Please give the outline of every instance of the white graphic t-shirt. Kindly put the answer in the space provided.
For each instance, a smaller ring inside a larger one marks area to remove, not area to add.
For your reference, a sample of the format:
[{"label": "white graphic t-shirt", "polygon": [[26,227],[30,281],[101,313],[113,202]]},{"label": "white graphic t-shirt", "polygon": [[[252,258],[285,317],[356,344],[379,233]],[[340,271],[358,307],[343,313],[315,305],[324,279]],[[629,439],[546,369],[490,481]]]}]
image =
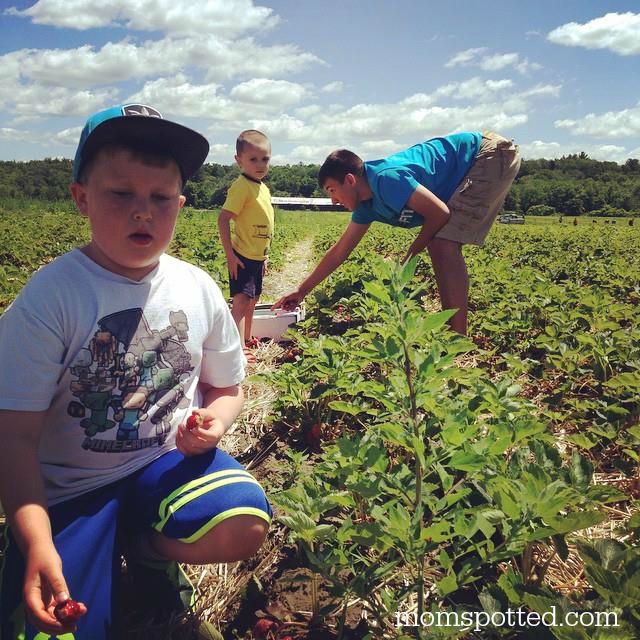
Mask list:
[{"label": "white graphic t-shirt", "polygon": [[199,403],[197,388],[198,380],[219,388],[242,382],[245,362],[237,329],[219,287],[203,270],[164,254],[155,270],[138,282],[101,268],[79,250],[74,250],[39,270],[0,319],[0,409],[47,412],[38,454],[50,505],[118,480],[175,447],[176,428]]}]

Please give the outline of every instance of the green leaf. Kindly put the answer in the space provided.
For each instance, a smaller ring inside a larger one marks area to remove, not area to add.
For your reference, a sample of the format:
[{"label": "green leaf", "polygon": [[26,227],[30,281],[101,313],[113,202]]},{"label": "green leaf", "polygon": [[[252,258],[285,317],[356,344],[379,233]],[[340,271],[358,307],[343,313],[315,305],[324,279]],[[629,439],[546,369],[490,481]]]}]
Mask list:
[{"label": "green leaf", "polygon": [[443,569],[448,570],[453,566],[453,561],[449,556],[443,548],[438,555],[438,561],[440,565]]},{"label": "green leaf", "polygon": [[451,533],[451,526],[449,522],[445,521],[439,521],[423,529],[421,535],[422,541],[429,542],[429,541],[437,543],[447,541],[450,539]]},{"label": "green leaf", "polygon": [[412,438],[411,434],[407,432],[402,424],[389,422],[387,423],[383,423],[376,425],[382,438],[389,442],[403,447],[407,449],[412,449]]},{"label": "green leaf", "polygon": [[314,539],[319,541],[327,539],[334,537],[335,533],[335,528],[333,525],[325,524],[315,526],[314,531]]},{"label": "green leaf", "polygon": [[343,412],[353,416],[360,414],[365,412],[365,409],[348,402],[336,400],[329,402],[329,407],[337,411]]},{"label": "green leaf", "polygon": [[604,504],[618,502],[622,502],[628,499],[627,495],[613,486],[601,484],[596,484],[589,487],[586,493],[586,497],[591,500]]},{"label": "green leaf", "polygon": [[483,610],[491,616],[502,611],[502,605],[499,599],[495,595],[490,592],[489,588],[485,588],[478,594],[478,598],[482,606]]},{"label": "green leaf", "polygon": [[589,450],[597,444],[596,440],[589,437],[588,435],[580,433],[575,433],[577,434],[572,434],[566,437],[568,441],[584,449]]},{"label": "green leaf", "polygon": [[593,474],[593,465],[585,458],[574,451],[572,455],[569,469],[572,482],[579,490],[586,490],[591,482]]},{"label": "green leaf", "polygon": [[483,469],[486,465],[486,457],[470,452],[458,452],[451,457],[447,466],[458,470],[471,472]]},{"label": "green leaf", "polygon": [[387,288],[379,282],[373,281],[364,281],[364,289],[373,299],[386,306],[391,306],[392,301]]},{"label": "green leaf", "polygon": [[441,596],[445,596],[457,590],[458,588],[458,584],[457,579],[455,574],[450,574],[439,580],[437,584],[438,590]]},{"label": "green leaf", "polygon": [[426,317],[423,327],[425,331],[433,331],[440,328],[444,327],[450,318],[456,313],[456,309],[449,309],[442,312],[431,314]]},{"label": "green leaf", "polygon": [[564,516],[553,517],[547,519],[547,524],[551,527],[558,533],[567,533],[582,530],[597,525],[606,519],[606,515],[595,511],[583,511],[570,513]]},{"label": "green leaf", "polygon": [[622,450],[624,453],[640,464],[640,456],[636,451],[629,449],[626,448]]}]

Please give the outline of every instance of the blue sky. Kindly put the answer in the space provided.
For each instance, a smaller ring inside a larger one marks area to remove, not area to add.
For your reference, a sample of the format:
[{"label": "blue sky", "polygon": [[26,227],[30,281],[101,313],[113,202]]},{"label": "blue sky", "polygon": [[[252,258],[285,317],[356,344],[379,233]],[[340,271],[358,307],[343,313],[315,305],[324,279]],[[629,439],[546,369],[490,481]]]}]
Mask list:
[{"label": "blue sky", "polygon": [[347,147],[372,160],[429,137],[464,130],[492,129],[517,140],[525,158],[550,158],[583,151],[593,158],[620,162],[640,156],[640,6],[637,1],[573,0],[255,0],[0,0],[0,160],[22,160],[73,156],[82,124],[91,112],[122,102],[138,102],[156,107],[164,115],[200,130],[211,142],[209,161],[232,164],[235,138],[244,128],[260,128],[272,139],[274,163],[320,163],[333,148]]}]

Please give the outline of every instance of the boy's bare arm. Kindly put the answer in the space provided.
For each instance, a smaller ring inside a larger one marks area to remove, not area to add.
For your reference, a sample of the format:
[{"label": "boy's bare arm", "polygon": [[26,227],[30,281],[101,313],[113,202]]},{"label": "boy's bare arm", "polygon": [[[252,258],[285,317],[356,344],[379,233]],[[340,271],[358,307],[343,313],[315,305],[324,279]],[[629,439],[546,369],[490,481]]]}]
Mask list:
[{"label": "boy's bare arm", "polygon": [[218,216],[218,226],[222,245],[226,255],[228,256],[233,253],[232,245],[231,241],[230,220],[235,217],[233,213],[227,210],[223,209]]},{"label": "boy's bare arm", "polygon": [[449,219],[449,210],[447,205],[428,189],[421,185],[419,185],[407,201],[407,206],[424,218],[421,230],[410,247],[404,258],[403,262],[416,255],[425,248],[439,230],[446,224]]},{"label": "boy's bare arm", "polygon": [[283,297],[272,305],[272,309],[283,307],[286,311],[293,308],[313,289],[341,265],[349,256],[364,236],[371,224],[362,224],[350,222],[347,228],[339,239],[326,253],[312,272],[299,286],[297,290]]},{"label": "boy's bare arm", "polygon": [[203,407],[197,412],[203,419],[203,424],[194,429],[190,430],[184,425],[180,426],[176,439],[176,446],[186,456],[199,454],[212,449],[217,446],[222,437],[235,421],[240,413],[244,402],[244,395],[241,385],[233,385],[229,387],[214,387],[200,382],[199,388],[203,395]]},{"label": "boy's bare arm", "polygon": [[68,628],[60,624],[53,615],[54,604],[68,599],[68,590],[62,571],[62,563],[53,543],[50,521],[48,514],[44,486],[37,454],[39,442],[45,419],[45,412],[33,412],[0,410],[0,439],[3,443],[0,453],[0,498],[17,543],[24,555],[26,564],[24,588],[25,602],[29,616],[39,629],[56,635]]},{"label": "boy's bare arm", "polygon": [[231,239],[230,222],[231,219],[235,218],[235,214],[227,210],[223,209],[220,213],[218,219],[218,225],[221,242],[225,253],[230,273],[233,278],[237,278],[237,272],[238,268],[244,268],[244,264],[242,262],[233,251]]},{"label": "boy's bare arm", "polygon": [[[47,539],[51,542],[51,536],[43,482],[37,455],[40,436],[44,423],[44,412],[32,412],[0,410],[0,439],[3,443],[0,453],[0,498],[21,550],[25,553],[32,544],[38,544]],[[43,526],[31,526],[38,522]]]}]

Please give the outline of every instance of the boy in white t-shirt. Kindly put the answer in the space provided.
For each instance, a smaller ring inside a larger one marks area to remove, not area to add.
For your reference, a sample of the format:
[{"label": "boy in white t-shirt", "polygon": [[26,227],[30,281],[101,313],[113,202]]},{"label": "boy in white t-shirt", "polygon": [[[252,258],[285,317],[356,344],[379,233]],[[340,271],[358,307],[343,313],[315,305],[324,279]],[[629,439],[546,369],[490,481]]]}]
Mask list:
[{"label": "boy in white t-shirt", "polygon": [[[164,577],[177,577],[177,562],[198,564],[233,561],[253,556],[265,538],[272,513],[262,489],[245,469],[216,445],[241,411],[243,400],[244,356],[237,329],[218,286],[200,269],[164,254],[173,236],[178,213],[184,204],[183,185],[205,161],[210,145],[199,133],[163,118],[155,109],[141,105],[122,105],[94,114],[85,124],[74,162],[73,200],[91,225],[91,241],[38,270],[0,320],[0,441],[0,495],[9,523],[8,542],[0,569],[0,637],[7,639],[73,635],[76,640],[117,638],[112,611],[121,550],[129,553],[127,564],[135,577],[137,563],[160,576],[152,582],[161,590]],[[79,601],[80,621],[59,622],[53,608],[71,597]],[[157,610],[171,606],[157,600]]]}]

